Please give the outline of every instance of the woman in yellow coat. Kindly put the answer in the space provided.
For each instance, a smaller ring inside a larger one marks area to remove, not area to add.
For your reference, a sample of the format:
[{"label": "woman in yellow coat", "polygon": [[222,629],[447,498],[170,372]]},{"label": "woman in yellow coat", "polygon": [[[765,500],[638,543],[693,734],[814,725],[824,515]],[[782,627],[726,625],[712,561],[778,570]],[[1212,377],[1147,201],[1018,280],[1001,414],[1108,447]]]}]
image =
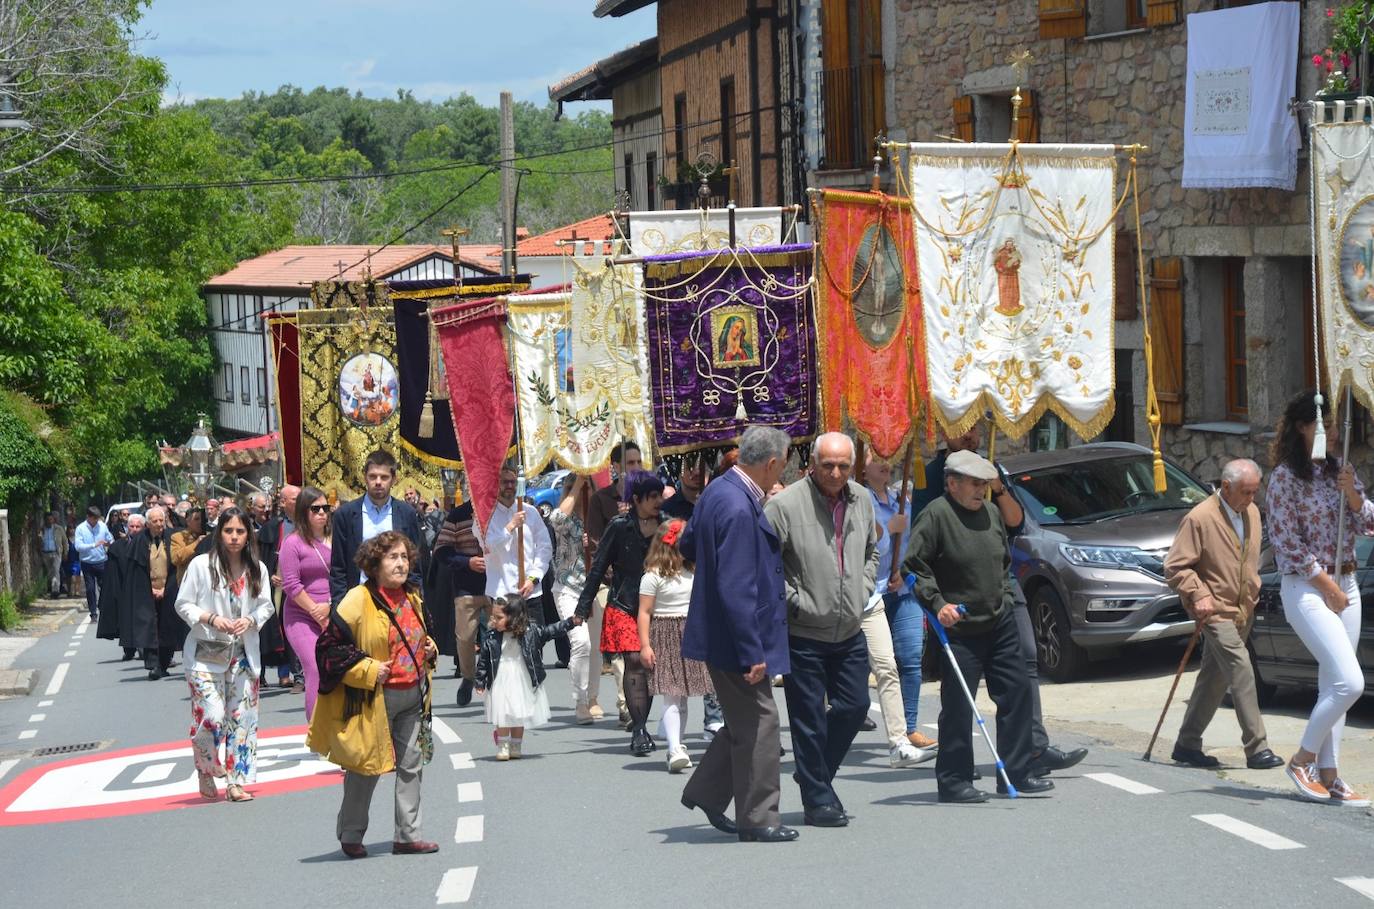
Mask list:
[{"label": "woman in yellow coat", "polygon": [[437,652],[418,592],[408,588],[407,579],[418,552],[406,535],[388,530],[365,542],[358,550],[357,563],[367,580],[349,591],[332,614],[317,644],[320,689],[306,745],[346,771],[336,833],[344,853],[352,859],[368,855],[362,841],[368,825],[368,808],[379,775],[395,770],[395,827],[393,854],[414,854],[438,851],[438,844],[420,839],[420,785],[423,766],[433,751],[428,739],[431,675]]}]

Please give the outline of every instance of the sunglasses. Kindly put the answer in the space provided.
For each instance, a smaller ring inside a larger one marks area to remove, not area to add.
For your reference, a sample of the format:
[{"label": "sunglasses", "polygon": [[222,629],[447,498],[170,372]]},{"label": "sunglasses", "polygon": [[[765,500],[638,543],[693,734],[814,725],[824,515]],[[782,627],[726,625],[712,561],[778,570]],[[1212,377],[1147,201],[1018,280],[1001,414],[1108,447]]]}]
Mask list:
[{"label": "sunglasses", "polygon": [[327,513],[331,510],[331,506],[327,504],[321,504],[319,505],[312,505],[308,506],[308,510],[313,513]]}]

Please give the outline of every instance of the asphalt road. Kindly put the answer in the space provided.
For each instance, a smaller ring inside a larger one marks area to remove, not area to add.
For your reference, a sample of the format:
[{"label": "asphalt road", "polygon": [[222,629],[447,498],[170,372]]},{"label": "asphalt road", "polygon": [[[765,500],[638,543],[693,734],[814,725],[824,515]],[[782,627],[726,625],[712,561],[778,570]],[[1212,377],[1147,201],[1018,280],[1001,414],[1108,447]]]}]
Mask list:
[{"label": "asphalt road", "polygon": [[[932,765],[892,771],[879,732],[862,733],[836,785],[854,820],[843,830],[802,827],[799,842],[782,845],[744,845],[722,836],[677,803],[685,778],[667,775],[661,749],[648,759],[628,754],[628,736],[608,722],[590,728],[572,725],[566,672],[549,671],[554,724],[527,735],[524,760],[499,764],[479,707],[452,707],[457,682],[446,677],[437,684],[438,750],[424,777],[424,834],[443,846],[435,856],[391,857],[390,780],[377,786],[367,860],[344,860],[333,837],[339,781],[299,746],[302,697],[276,689],[262,697],[263,781],[254,803],[200,802],[185,741],[190,713],[181,676],[149,683],[139,663],[120,663],[116,645],[98,640],[77,616],[23,653],[15,665],[42,669],[32,695],[0,701],[0,855],[6,868],[3,906],[140,906],[282,903],[291,907],[468,905],[793,905],[1313,906],[1362,906],[1374,899],[1374,820],[1367,811],[1306,804],[1286,793],[1250,788],[1214,773],[1140,761],[1138,756],[1067,735],[1059,744],[1094,746],[1088,761],[1056,778],[1053,796],[964,807],[937,805]],[[796,789],[784,776],[783,821],[802,825]],[[96,749],[36,757],[33,750],[92,742]],[[921,722],[935,722],[935,685],[927,685]],[[703,744],[694,732],[687,743],[695,756]],[[700,729],[699,704],[689,728]]]}]

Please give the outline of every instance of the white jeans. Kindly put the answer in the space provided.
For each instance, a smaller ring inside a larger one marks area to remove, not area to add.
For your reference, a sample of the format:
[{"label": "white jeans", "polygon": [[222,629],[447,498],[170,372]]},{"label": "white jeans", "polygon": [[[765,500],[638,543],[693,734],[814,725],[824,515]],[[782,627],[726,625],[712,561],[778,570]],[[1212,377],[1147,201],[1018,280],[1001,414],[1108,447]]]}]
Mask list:
[{"label": "white jeans", "polygon": [[[568,636],[570,647],[569,667],[574,705],[580,707],[588,706],[591,695],[589,691],[589,681],[591,677],[591,631],[594,623],[597,627],[599,642],[599,622],[595,621],[600,610],[594,605],[592,615],[588,621],[570,630]],[[556,607],[560,619],[566,619],[572,616],[577,606],[582,591],[556,584],[554,590]],[[594,672],[599,686],[601,668],[598,662]]]},{"label": "white jeans", "polygon": [[1335,769],[1338,765],[1340,740],[1347,710],[1360,698],[1364,688],[1364,678],[1356,653],[1361,624],[1361,599],[1356,575],[1352,572],[1341,579],[1351,605],[1338,614],[1331,611],[1316,588],[1307,580],[1294,575],[1283,575],[1281,593],[1285,618],[1318,663],[1318,698],[1300,743],[1301,749],[1317,754],[1317,766],[1321,769]]},{"label": "white jeans", "polygon": [[871,670],[875,677],[880,709],[890,747],[895,747],[908,743],[904,706],[901,693],[898,669],[884,605],[880,605],[875,609],[863,615],[861,627],[866,639]]}]

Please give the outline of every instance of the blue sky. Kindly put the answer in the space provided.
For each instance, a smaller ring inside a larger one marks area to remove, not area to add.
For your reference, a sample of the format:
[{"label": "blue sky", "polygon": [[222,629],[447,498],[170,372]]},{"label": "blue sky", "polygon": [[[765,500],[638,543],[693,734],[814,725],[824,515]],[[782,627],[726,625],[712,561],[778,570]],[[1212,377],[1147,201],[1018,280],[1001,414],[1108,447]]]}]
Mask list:
[{"label": "blue sky", "polygon": [[592,14],[596,0],[230,0],[153,0],[135,30],[142,36],[140,52],[163,59],[170,75],[168,98],[237,97],[247,90],[272,91],[286,83],[305,88],[342,86],[373,97],[393,97],[403,87],[422,100],[439,100],[465,91],[487,105],[496,105],[501,90],[511,90],[517,99],[546,103],[548,84],[656,32],[654,5],[624,17],[596,19]]}]

